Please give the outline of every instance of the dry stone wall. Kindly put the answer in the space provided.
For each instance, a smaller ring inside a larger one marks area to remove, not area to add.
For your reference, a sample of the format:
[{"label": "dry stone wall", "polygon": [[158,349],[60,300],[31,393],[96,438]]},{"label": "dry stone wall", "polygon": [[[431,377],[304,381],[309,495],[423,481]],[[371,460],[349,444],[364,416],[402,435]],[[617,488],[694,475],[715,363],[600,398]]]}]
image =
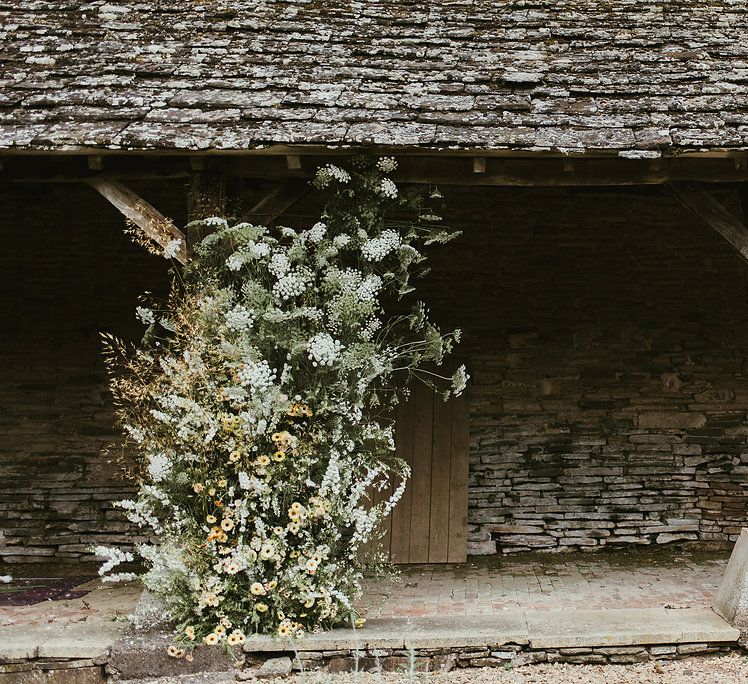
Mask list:
[{"label": "dry stone wall", "polygon": [[[17,562],[89,559],[91,544],[112,543],[128,546],[140,539],[112,502],[131,493],[131,485],[119,476],[118,467],[105,450],[119,438],[112,424],[112,411],[101,354],[100,332],[107,331],[133,339],[140,330],[133,317],[138,295],[144,290],[164,290],[167,262],[145,253],[123,234],[124,219],[88,187],[70,185],[56,188],[47,185],[3,190],[0,218],[3,248],[0,252],[0,476],[0,561]],[[180,211],[179,188],[159,198],[159,206]]]},{"label": "dry stone wall", "polygon": [[[695,540],[722,542],[733,540],[746,520],[748,465],[748,391],[745,380],[748,344],[747,268],[721,239],[685,212],[665,190],[640,188],[623,191],[501,188],[447,191],[448,220],[466,231],[462,238],[435,254],[424,292],[436,318],[465,329],[461,352],[472,371],[469,506],[470,553],[485,553],[666,543]],[[139,292],[166,288],[166,262],[146,254],[122,234],[121,216],[87,187],[15,187],[3,190],[0,314],[0,559],[13,562],[87,559],[89,545],[102,542],[130,545],[139,538],[111,503],[132,491],[103,450],[117,439],[100,355],[99,330],[135,338],[140,329],[133,318]],[[179,223],[185,206],[183,188],[176,185],[155,196],[146,187],[138,190]],[[719,196],[734,211],[739,210],[731,190]]]},{"label": "dry stone wall", "polygon": [[[460,193],[448,200],[456,221],[473,213],[464,235],[434,267],[431,283],[436,316],[462,326],[466,332],[463,352],[472,373],[469,508],[470,553],[656,544],[690,540],[733,541],[746,521],[748,474],[746,361],[748,352],[746,268],[726,243],[683,210],[664,189],[641,189],[627,191],[512,189]],[[727,190],[719,198],[736,212],[741,209]]]}]

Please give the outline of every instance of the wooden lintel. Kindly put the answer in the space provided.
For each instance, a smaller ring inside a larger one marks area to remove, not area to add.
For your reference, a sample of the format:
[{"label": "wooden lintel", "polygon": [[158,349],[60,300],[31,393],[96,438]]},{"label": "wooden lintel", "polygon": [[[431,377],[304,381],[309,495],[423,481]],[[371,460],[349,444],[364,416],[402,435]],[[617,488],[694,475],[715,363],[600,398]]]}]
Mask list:
[{"label": "wooden lintel", "polygon": [[306,181],[289,180],[284,182],[272,190],[248,211],[246,215],[247,219],[262,224],[270,224],[309,192],[309,186]]},{"label": "wooden lintel", "polygon": [[[688,181],[719,183],[748,181],[748,168],[738,170],[732,160],[663,159],[654,165],[650,159],[637,159],[533,158],[504,159],[486,156],[486,171],[481,171],[480,157],[473,157],[469,162],[461,157],[407,157],[398,157],[398,169],[392,176],[396,182],[445,186],[592,187],[621,187],[641,185],[658,185],[671,182]],[[329,157],[305,157],[303,170],[289,170],[284,157],[234,157],[226,159],[226,174],[231,177],[282,181],[291,178],[310,178],[317,167],[329,162]]]},{"label": "wooden lintel", "polygon": [[93,175],[61,175],[39,176],[24,176],[12,178],[12,181],[18,183],[48,183],[52,184],[65,183],[87,183],[92,180],[100,179],[111,180],[160,181],[178,179],[183,179],[188,177],[188,173],[184,171],[178,171],[167,173],[163,173],[144,171],[135,171],[131,172],[104,173]]},{"label": "wooden lintel", "polygon": [[90,178],[85,181],[113,205],[129,220],[139,227],[146,236],[164,248],[174,240],[181,240],[179,250],[175,258],[182,264],[187,263],[187,257],[185,236],[174,224],[151,205],[118,180],[101,178]]},{"label": "wooden lintel", "polygon": [[744,222],[734,216],[699,183],[683,182],[667,184],[683,206],[700,218],[718,233],[734,247],[744,260],[748,261],[748,229]]}]

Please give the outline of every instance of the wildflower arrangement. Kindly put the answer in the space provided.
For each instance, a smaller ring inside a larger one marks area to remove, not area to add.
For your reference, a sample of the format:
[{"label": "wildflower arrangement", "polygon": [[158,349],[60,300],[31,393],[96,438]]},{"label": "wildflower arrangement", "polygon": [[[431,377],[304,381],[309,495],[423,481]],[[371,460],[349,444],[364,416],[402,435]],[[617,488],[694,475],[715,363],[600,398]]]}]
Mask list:
[{"label": "wildflower arrangement", "polygon": [[[430,384],[435,376],[419,369],[426,362],[437,368],[459,337],[459,330],[444,335],[430,320],[422,303],[388,316],[384,302],[395,302],[413,289],[409,280],[422,269],[424,245],[448,242],[455,234],[443,230],[429,205],[439,194],[417,191],[404,195],[386,175],[395,169],[394,159],[357,159],[349,171],[331,164],[319,169],[312,184],[329,198],[322,219],[309,229],[269,228],[215,217],[195,223],[205,233],[163,307],[139,307],[138,316],[148,327],[143,343],[134,350],[109,337],[112,388],[121,425],[140,457],[140,486],[137,500],[118,502],[130,519],[152,533],[154,542],[136,548],[147,568],[142,582],[162,599],[183,645],[195,643],[239,645],[252,633],[294,636],[352,620],[362,569],[358,547],[369,539],[403,493],[408,466],[395,457],[391,405],[400,399],[408,376],[417,376]],[[106,572],[135,556],[115,549],[99,548]],[[468,378],[462,366],[450,379],[444,397],[461,392]],[[373,490],[394,489],[388,500],[374,504]],[[133,577],[121,572],[114,579]]]}]

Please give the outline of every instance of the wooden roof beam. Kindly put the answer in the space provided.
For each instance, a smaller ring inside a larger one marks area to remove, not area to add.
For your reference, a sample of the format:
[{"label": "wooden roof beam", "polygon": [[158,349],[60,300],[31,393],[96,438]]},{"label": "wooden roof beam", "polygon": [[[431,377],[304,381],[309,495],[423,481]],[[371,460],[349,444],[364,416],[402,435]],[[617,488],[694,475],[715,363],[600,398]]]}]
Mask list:
[{"label": "wooden roof beam", "polygon": [[309,193],[309,185],[307,181],[294,179],[285,181],[273,189],[246,213],[246,218],[261,224],[266,225],[271,223],[302,198]]},{"label": "wooden roof beam", "polygon": [[139,196],[118,180],[102,178],[89,178],[85,182],[99,193],[121,212],[127,219],[131,221],[149,238],[165,249],[173,240],[182,240],[176,258],[182,264],[187,263],[187,256],[185,235],[167,218],[145,200]]},{"label": "wooden roof beam", "polygon": [[667,184],[682,205],[721,235],[726,241],[732,245],[745,261],[748,261],[748,229],[745,223],[734,216],[699,183],[689,182],[676,182]]}]

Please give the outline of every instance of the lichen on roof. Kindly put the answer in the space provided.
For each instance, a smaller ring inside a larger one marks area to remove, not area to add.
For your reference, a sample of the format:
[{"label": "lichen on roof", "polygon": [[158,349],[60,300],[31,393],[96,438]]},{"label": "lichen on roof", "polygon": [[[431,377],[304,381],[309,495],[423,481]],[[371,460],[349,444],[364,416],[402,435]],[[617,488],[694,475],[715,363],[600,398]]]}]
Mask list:
[{"label": "lichen on roof", "polygon": [[748,5],[742,0],[466,0],[323,2],[316,0],[204,0],[28,0],[18,3],[7,0],[0,5],[0,148],[59,149],[83,147],[180,150],[243,149],[276,144],[359,144],[531,151],[598,151],[637,157],[706,149],[748,149]]}]

